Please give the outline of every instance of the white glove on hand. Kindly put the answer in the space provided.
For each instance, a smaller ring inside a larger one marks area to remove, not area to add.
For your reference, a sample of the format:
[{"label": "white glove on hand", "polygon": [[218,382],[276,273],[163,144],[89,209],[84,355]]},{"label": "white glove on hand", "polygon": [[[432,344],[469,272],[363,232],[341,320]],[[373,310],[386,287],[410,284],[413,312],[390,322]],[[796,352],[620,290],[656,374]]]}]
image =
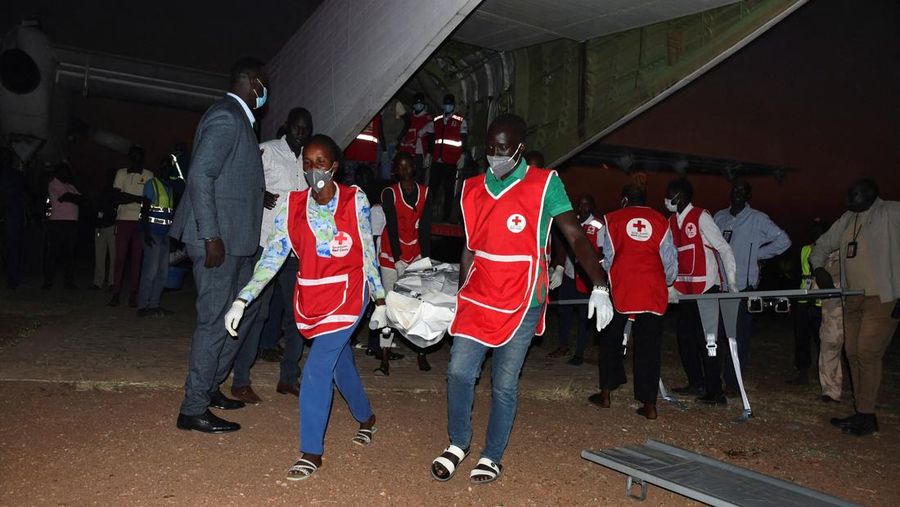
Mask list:
[{"label": "white glove on hand", "polygon": [[424,156],[423,163],[423,168],[427,168],[431,167],[432,163],[432,158],[431,154],[428,154]]},{"label": "white glove on hand", "polygon": [[370,319],[369,323],[369,327],[371,330],[375,330],[384,328],[388,325],[386,313],[386,309],[385,305],[377,305]]},{"label": "white glove on hand", "polygon": [[679,299],[680,293],[673,285],[668,288],[668,303],[672,303],[674,304],[679,303]]},{"label": "white glove on hand", "polygon": [[549,279],[549,290],[553,290],[561,286],[565,270],[563,266],[556,266],[551,269]]},{"label": "white glove on hand", "polygon": [[740,291],[737,286],[736,283],[729,281],[728,287],[728,291],[731,293],[739,293]]},{"label": "white glove on hand", "polygon": [[465,155],[461,155],[455,167],[459,170],[463,169],[465,167],[465,163],[466,159]]},{"label": "white glove on hand", "polygon": [[598,332],[608,325],[612,319],[614,313],[611,301],[609,296],[608,289],[599,287],[594,287],[589,298],[587,319],[592,318],[596,309],[597,317],[596,328]]},{"label": "white glove on hand", "polygon": [[402,261],[397,261],[395,264],[395,270],[397,274],[398,278],[403,276],[405,272],[409,265],[406,262]]},{"label": "white glove on hand", "polygon": [[246,303],[241,300],[235,300],[225,317],[225,326],[228,333],[233,337],[237,337],[238,334],[237,329],[246,308]]}]

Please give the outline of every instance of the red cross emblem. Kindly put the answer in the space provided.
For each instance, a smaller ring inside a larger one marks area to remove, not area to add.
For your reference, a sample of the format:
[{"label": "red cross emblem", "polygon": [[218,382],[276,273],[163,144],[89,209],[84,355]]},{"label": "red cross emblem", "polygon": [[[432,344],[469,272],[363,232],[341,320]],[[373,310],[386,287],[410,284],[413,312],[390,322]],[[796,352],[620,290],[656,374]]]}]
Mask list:
[{"label": "red cross emblem", "polygon": [[338,245],[343,245],[350,238],[343,232],[339,232],[336,237],[335,240],[337,241]]},{"label": "red cross emblem", "polygon": [[337,257],[343,257],[348,254],[353,244],[353,238],[343,231],[339,231],[332,240],[329,245],[332,256]]},{"label": "red cross emblem", "polygon": [[634,227],[639,231],[637,232],[643,232],[643,231],[646,227],[642,221],[640,220],[639,220],[635,223]]},{"label": "red cross emblem", "polygon": [[640,218],[634,218],[629,220],[626,226],[626,233],[631,239],[642,242],[649,240],[652,235],[653,231],[652,225]]},{"label": "red cross emblem", "polygon": [[518,213],[514,213],[508,217],[506,224],[509,231],[515,233],[521,232],[525,229],[526,225],[526,220],[524,216]]}]

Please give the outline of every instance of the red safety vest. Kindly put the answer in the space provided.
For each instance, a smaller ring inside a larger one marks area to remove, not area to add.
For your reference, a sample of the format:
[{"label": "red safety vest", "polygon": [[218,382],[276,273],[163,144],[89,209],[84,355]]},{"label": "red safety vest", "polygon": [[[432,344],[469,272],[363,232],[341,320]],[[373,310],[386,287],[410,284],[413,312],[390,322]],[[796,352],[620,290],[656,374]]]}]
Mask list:
[{"label": "red safety vest", "polygon": [[378,140],[379,142],[378,133],[380,129],[380,115],[376,115],[372,121],[364,128],[344,151],[344,158],[348,160],[374,163],[377,158]]},{"label": "red safety vest", "polygon": [[708,275],[706,267],[706,250],[700,230],[699,220],[702,213],[709,213],[700,207],[693,207],[686,215],[680,228],[677,222],[677,212],[669,216],[669,223],[673,236],[673,241],[678,253],[678,274],[674,286],[681,294],[700,294],[704,292]]},{"label": "red safety vest", "polygon": [[461,127],[464,120],[461,116],[455,114],[449,115],[445,114],[434,118],[433,122],[434,126],[434,144],[432,156],[434,162],[440,160],[444,163],[449,164],[456,164],[463,152]]},{"label": "red safety vest", "polygon": [[426,125],[433,121],[433,117],[424,111],[420,114],[409,114],[410,121],[409,126],[400,145],[399,150],[414,155],[416,154],[416,147],[420,134]]},{"label": "red safety vest", "polygon": [[[543,199],[553,171],[528,167],[524,178],[514,183],[498,196],[494,196],[487,190],[484,174],[467,179],[463,184],[461,200],[467,248],[474,252],[474,258],[466,279],[457,297],[457,310],[449,331],[453,336],[471,339],[491,347],[501,346],[508,342],[519,328],[535,294],[544,302],[548,281],[545,245],[540,243],[540,218]],[[546,305],[542,304],[541,317],[534,333],[543,334]],[[549,231],[545,231],[545,238],[549,236]]]},{"label": "red safety vest", "polygon": [[301,261],[298,270],[294,301],[294,311],[298,329],[303,336],[308,339],[349,328],[355,324],[364,307],[366,277],[364,273],[363,248],[357,216],[356,195],[358,188],[337,184],[337,205],[333,216],[338,232],[330,244],[331,257],[320,257],[317,252],[315,235],[309,224],[307,213],[307,205],[310,194],[310,189],[289,193],[288,210],[288,234],[293,250]]},{"label": "red safety vest", "polygon": [[[597,254],[599,254],[600,248],[598,245],[598,238],[602,225],[594,220],[582,224],[585,235]],[[592,291],[593,283],[587,278],[582,269],[581,270],[576,263],[575,278],[576,290],[583,294],[588,294]]]},{"label": "red safety vest", "polygon": [[668,229],[668,224],[664,216],[651,208],[642,206],[631,206],[606,214],[605,219],[612,249],[613,263],[609,271],[612,300],[616,311],[624,314],[647,313],[663,315],[667,309],[668,299],[665,271],[660,255],[660,248]]},{"label": "red safety vest", "polygon": [[[396,183],[384,189],[393,194],[394,208],[396,213],[398,233],[401,251],[400,260],[407,263],[411,263],[413,259],[421,254],[421,247],[418,240],[419,234],[419,224],[423,214],[428,191],[427,186],[417,183],[417,199],[414,206],[410,206],[403,198],[400,184]],[[386,227],[381,242],[381,253],[379,257],[379,263],[381,267],[394,269],[395,263],[388,229]]]}]

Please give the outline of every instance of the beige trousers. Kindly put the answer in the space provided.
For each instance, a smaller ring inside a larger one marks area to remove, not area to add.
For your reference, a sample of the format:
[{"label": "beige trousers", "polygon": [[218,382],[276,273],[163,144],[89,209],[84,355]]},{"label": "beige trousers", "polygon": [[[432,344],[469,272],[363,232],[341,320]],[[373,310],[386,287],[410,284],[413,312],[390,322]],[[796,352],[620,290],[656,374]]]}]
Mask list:
[{"label": "beige trousers", "polygon": [[857,411],[863,413],[874,413],[876,401],[882,378],[882,361],[886,350],[900,321],[890,318],[895,302],[891,301],[886,303],[881,302],[878,296],[853,296],[846,298],[844,309],[845,347],[852,378]]},{"label": "beige trousers", "polygon": [[115,242],[115,226],[95,229],[95,262],[94,279],[93,284],[99,287],[104,287],[104,275],[108,273],[106,284],[112,286],[114,282],[115,258],[116,253]]},{"label": "beige trousers", "polygon": [[822,301],[822,320],[820,330],[820,347],[818,363],[820,384],[822,389],[822,394],[830,397],[835,400],[841,400],[843,378],[844,378],[842,355],[844,340],[843,306],[841,298],[827,298]]}]

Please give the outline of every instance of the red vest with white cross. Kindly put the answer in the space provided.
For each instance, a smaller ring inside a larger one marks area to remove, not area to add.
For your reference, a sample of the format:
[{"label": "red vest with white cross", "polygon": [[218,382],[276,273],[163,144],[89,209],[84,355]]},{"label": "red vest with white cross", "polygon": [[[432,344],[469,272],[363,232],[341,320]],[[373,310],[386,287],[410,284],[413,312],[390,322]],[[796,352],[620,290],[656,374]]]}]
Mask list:
[{"label": "red vest with white cross", "polygon": [[[600,248],[598,244],[598,238],[602,225],[594,220],[582,224],[585,235],[596,253],[599,254]],[[592,291],[593,283],[586,276],[582,269],[575,263],[575,280],[576,290],[583,294],[588,294]]]},{"label": "red vest with white cross", "polygon": [[616,311],[624,314],[647,313],[663,315],[667,309],[668,299],[665,271],[660,255],[660,248],[668,229],[668,222],[662,214],[648,207],[640,206],[631,206],[606,214],[604,218],[612,249],[611,255],[613,262],[609,272],[612,300]]},{"label": "red vest with white cross", "polygon": [[[384,190],[392,193],[397,222],[398,235],[401,251],[398,259],[408,264],[412,262],[414,258],[421,254],[421,246],[419,242],[419,224],[423,214],[428,191],[427,187],[417,183],[417,199],[415,205],[411,206],[404,200],[400,183],[395,183]],[[392,250],[389,228],[386,228],[381,241],[381,253],[379,257],[379,263],[380,267],[395,269],[395,257]]]},{"label": "red vest with white cross", "polygon": [[456,164],[463,152],[461,127],[464,120],[463,117],[455,114],[445,114],[434,118],[433,122],[434,126],[434,143],[432,155],[433,162],[441,161],[447,164]]},{"label": "red vest with white cross", "polygon": [[[554,172],[528,166],[525,176],[495,197],[487,189],[484,174],[464,180],[461,200],[467,248],[475,253],[466,279],[457,296],[457,310],[449,331],[453,336],[471,339],[490,347],[502,346],[509,341],[519,328],[530,306],[534,294],[544,298],[548,281],[545,250],[547,245],[541,242],[540,216],[547,187]],[[542,314],[534,333],[539,335],[543,333],[546,304],[541,304]],[[549,231],[545,231],[544,238],[549,237]]]},{"label": "red vest with white cross", "polygon": [[288,208],[288,235],[293,249],[300,261],[294,300],[294,311],[298,329],[305,338],[310,339],[320,335],[347,329],[354,325],[366,303],[365,285],[366,281],[363,265],[363,246],[359,228],[356,195],[359,189],[335,183],[337,187],[337,206],[334,213],[335,224],[338,231],[329,245],[329,257],[323,257],[318,254],[315,235],[311,228],[307,214],[308,200],[312,198],[310,189],[289,193]]},{"label": "red vest with white cross", "polygon": [[359,161],[373,163],[376,161],[379,138],[378,133],[380,129],[380,115],[376,115],[374,119],[364,128],[344,151],[344,159],[354,161]]},{"label": "red vest with white cross", "polygon": [[679,228],[677,221],[677,212],[669,216],[669,223],[673,238],[673,242],[678,252],[678,274],[674,286],[681,294],[702,294],[706,286],[707,273],[706,264],[706,255],[715,255],[711,253],[707,253],[700,230],[699,222],[700,216],[707,211],[698,207],[692,207],[685,217]]},{"label": "red vest with white cross", "polygon": [[414,113],[409,115],[409,126],[400,145],[399,150],[414,155],[416,154],[416,147],[420,134],[427,124],[431,123],[433,120],[432,116],[424,112],[419,115]]}]

